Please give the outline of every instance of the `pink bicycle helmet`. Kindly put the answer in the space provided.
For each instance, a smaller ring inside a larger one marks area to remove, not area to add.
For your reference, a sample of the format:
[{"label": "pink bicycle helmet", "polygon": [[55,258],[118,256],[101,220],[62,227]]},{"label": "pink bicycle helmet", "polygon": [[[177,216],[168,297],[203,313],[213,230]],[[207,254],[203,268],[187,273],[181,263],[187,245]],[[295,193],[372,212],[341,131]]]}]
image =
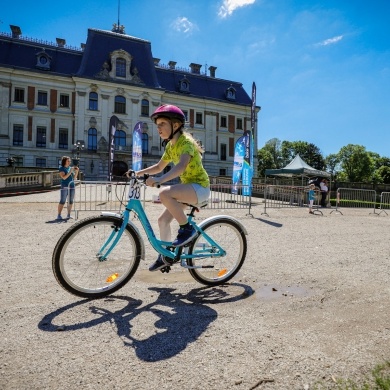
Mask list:
[{"label": "pink bicycle helmet", "polygon": [[151,116],[151,118],[155,123],[158,117],[166,117],[170,119],[175,119],[180,120],[184,125],[185,121],[185,116],[183,112],[179,107],[173,105],[165,104],[167,105],[162,105],[156,109],[154,113]]}]

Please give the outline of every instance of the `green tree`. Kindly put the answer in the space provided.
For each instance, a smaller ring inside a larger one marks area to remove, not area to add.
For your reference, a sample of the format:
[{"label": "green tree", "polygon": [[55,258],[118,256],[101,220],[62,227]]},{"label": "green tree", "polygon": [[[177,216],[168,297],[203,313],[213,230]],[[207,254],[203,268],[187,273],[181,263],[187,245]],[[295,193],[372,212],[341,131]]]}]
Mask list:
[{"label": "green tree", "polygon": [[369,152],[367,152],[364,146],[358,145],[349,144],[349,145],[342,147],[338,153],[338,155],[343,173],[345,174],[349,181],[354,182],[365,182],[363,181],[371,182],[373,177],[375,167],[374,166],[374,162]]},{"label": "green tree", "polygon": [[340,162],[338,154],[329,154],[325,159],[326,170],[331,173],[334,178],[337,178],[338,171],[340,170]]},{"label": "green tree", "polygon": [[281,154],[280,149],[281,145],[281,141],[277,138],[273,138],[266,142],[263,148],[258,150],[258,176],[265,176],[265,169],[276,169],[282,167],[281,162]]},{"label": "green tree", "polygon": [[380,167],[375,171],[375,175],[379,183],[390,184],[390,166],[386,166],[384,165]]},{"label": "green tree", "polygon": [[314,168],[320,170],[325,170],[325,161],[321,153],[319,148],[314,144],[303,141],[283,141],[281,147],[281,153],[283,161],[283,166],[287,165],[295,156],[299,154],[302,159],[308,164]]}]

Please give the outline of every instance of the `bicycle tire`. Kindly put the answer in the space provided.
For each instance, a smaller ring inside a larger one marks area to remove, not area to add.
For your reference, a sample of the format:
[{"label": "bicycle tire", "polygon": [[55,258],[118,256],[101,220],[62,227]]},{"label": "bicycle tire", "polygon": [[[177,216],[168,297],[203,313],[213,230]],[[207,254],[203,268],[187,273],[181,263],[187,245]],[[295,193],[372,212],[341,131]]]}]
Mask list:
[{"label": "bicycle tire", "polygon": [[141,257],[141,243],[134,229],[128,224],[121,238],[106,260],[102,261],[98,259],[97,254],[114,227],[118,229],[123,221],[119,218],[110,216],[88,217],[75,224],[61,236],[54,250],[52,258],[52,269],[57,282],[67,291],[72,294],[84,298],[95,299],[103,297],[113,293],[124,286],[132,277],[138,268]]},{"label": "bicycle tire", "polygon": [[[201,226],[203,231],[205,232],[226,251],[226,256],[222,257],[206,257],[199,260],[195,259],[188,259],[186,263],[190,266],[202,265],[205,266],[212,266],[212,268],[197,268],[189,269],[191,276],[200,283],[209,286],[215,286],[224,284],[234,277],[243,265],[247,251],[247,243],[246,236],[239,223],[229,218],[217,218]],[[193,241],[189,247],[189,254],[195,253],[198,248],[214,250],[201,234]]]}]

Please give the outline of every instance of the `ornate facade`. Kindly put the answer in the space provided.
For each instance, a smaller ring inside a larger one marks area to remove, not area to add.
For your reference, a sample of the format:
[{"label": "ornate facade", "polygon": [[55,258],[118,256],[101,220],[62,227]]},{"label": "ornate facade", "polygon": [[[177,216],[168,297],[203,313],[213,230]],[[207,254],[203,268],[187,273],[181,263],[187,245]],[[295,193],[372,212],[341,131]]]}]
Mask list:
[{"label": "ornate facade", "polygon": [[[81,45],[81,49],[66,46],[64,39],[57,38],[56,44],[24,38],[19,27],[11,26],[12,34],[0,33],[0,165],[5,165],[8,158],[13,157],[17,166],[57,168],[62,155],[79,156],[80,167],[88,180],[108,177],[108,158],[109,122],[112,115],[116,115],[120,121],[115,137],[115,153],[114,174],[119,175],[131,165],[132,131],[137,122],[143,121],[143,166],[148,166],[158,161],[164,151],[157,130],[149,116],[159,105],[169,103],[177,105],[183,110],[187,118],[186,129],[199,139],[205,149],[204,164],[210,176],[232,175],[235,142],[251,125],[251,99],[240,83],[216,78],[216,66],[211,66],[202,72],[200,64],[191,63],[188,69],[178,68],[173,60],[166,65],[160,64],[160,59],[152,57],[151,42],[127,35],[123,32],[89,29],[86,43]],[[254,145],[257,145],[257,120],[254,132]]]}]

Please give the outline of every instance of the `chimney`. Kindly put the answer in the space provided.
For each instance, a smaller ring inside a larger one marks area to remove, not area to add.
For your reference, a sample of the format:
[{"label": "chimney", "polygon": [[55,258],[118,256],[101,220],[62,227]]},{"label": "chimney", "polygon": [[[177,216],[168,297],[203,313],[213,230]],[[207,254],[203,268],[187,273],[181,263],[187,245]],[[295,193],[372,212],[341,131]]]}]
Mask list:
[{"label": "chimney", "polygon": [[12,33],[12,38],[19,38],[20,34],[21,36],[22,34],[21,30],[19,26],[10,25],[10,26]]},{"label": "chimney", "polygon": [[217,68],[218,67],[212,66],[211,66],[208,68],[210,72],[210,77],[215,78],[215,72]]},{"label": "chimney", "polygon": [[153,58],[154,64],[155,66],[159,66],[160,58]]},{"label": "chimney", "polygon": [[86,44],[85,43],[81,43],[80,45],[82,50],[84,51],[86,46]]},{"label": "chimney", "polygon": [[57,46],[60,47],[64,47],[66,43],[65,39],[60,38],[56,38]]},{"label": "chimney", "polygon": [[203,65],[193,63],[192,62],[189,66],[191,70],[191,73],[196,74],[200,74],[200,70],[202,66]]},{"label": "chimney", "polygon": [[175,67],[177,63],[178,62],[173,61],[169,61],[168,65],[169,67],[169,69],[175,69]]}]

